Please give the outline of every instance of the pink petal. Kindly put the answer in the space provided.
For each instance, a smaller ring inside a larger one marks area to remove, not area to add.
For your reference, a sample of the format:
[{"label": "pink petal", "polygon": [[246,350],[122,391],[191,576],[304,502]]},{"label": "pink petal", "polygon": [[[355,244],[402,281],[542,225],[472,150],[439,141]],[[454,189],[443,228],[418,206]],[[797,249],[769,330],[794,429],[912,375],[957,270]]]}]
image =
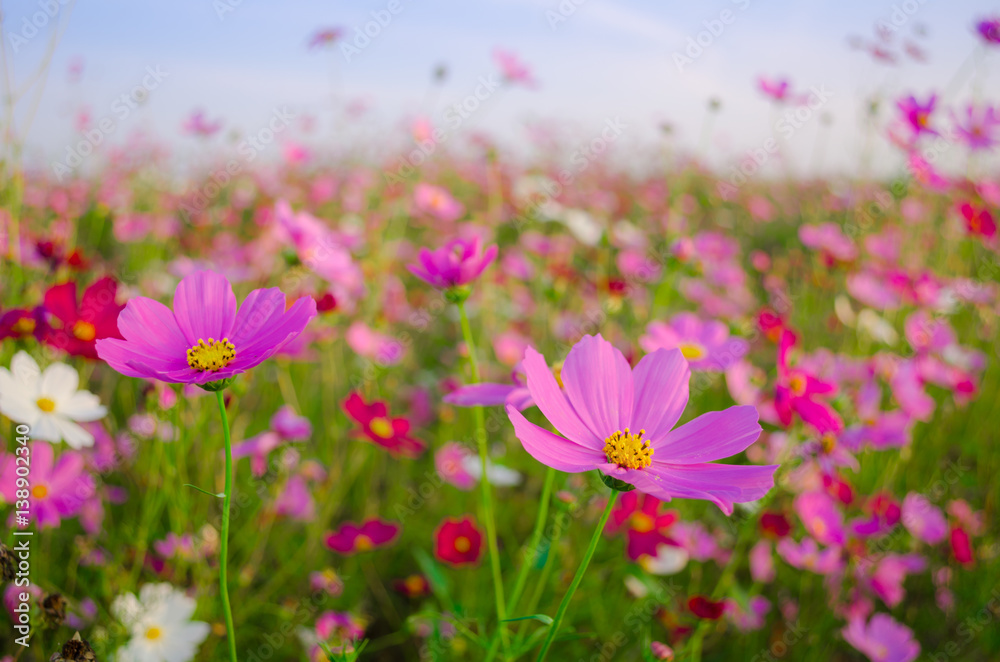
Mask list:
[{"label": "pink petal", "polygon": [[176,287],[174,298],[174,313],[178,324],[190,346],[196,344],[199,338],[207,341],[210,337],[218,341],[230,334],[236,314],[236,299],[229,281],[223,276],[211,271],[200,271],[186,277]]},{"label": "pink petal", "polygon": [[659,349],[643,358],[632,372],[635,394],[635,401],[631,421],[632,425],[640,429],[645,429],[646,435],[655,449],[660,447],[670,431],[680,418],[688,402],[690,371],[688,363],[678,349]]},{"label": "pink petal", "polygon": [[533,399],[547,419],[558,431],[577,444],[594,449],[604,448],[604,437],[600,438],[585,425],[564,396],[541,354],[529,346],[522,362],[526,377],[527,385]]},{"label": "pink petal", "polygon": [[181,360],[186,364],[186,352],[191,346],[182,332],[172,311],[164,305],[154,300],[144,297],[137,297],[128,301],[118,318],[118,328],[124,338],[131,343],[136,350],[161,359],[170,360]]},{"label": "pink petal", "polygon": [[758,413],[755,407],[747,405],[734,406],[722,411],[715,411],[706,413],[670,432],[660,441],[653,440],[655,460],[678,464],[691,464],[719,460],[742,452],[758,438],[762,430],[758,422]]},{"label": "pink petal", "polygon": [[513,406],[507,405],[506,410],[515,430],[516,435],[528,453],[538,461],[557,470],[572,473],[577,473],[595,469],[599,463],[606,461],[606,457],[599,451],[585,448],[569,440],[547,431],[531,423]]},{"label": "pink petal", "polygon": [[639,489],[663,500],[675,497],[709,500],[719,506],[727,515],[733,512],[733,504],[754,501],[763,497],[773,486],[773,475],[778,465],[761,466],[751,465],[702,464],[678,465],[662,464],[655,462],[644,470],[629,472],[634,485]]},{"label": "pink petal", "polygon": [[625,357],[609,342],[598,335],[584,337],[569,351],[562,373],[566,396],[580,418],[598,438],[604,438],[631,425],[634,393],[631,369]]}]

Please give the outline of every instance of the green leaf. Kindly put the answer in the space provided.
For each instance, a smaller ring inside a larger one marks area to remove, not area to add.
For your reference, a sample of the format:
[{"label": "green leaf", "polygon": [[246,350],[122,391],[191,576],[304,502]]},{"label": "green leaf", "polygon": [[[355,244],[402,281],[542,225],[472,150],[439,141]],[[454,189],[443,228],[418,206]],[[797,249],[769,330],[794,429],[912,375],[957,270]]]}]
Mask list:
[{"label": "green leaf", "polygon": [[549,616],[545,614],[534,614],[528,616],[506,619],[502,622],[512,622],[526,620],[536,620],[548,626],[549,626],[553,623],[553,619]]}]

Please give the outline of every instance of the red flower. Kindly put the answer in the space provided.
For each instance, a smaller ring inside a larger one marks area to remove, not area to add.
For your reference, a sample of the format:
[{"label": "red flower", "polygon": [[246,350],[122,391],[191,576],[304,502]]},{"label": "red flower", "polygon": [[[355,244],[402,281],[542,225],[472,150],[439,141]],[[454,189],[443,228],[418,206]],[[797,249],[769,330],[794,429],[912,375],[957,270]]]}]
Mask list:
[{"label": "red flower", "polygon": [[762,530],[766,533],[776,538],[782,538],[788,535],[790,531],[790,524],[787,518],[781,513],[769,512],[764,512],[760,518],[760,525]]},{"label": "red flower", "polygon": [[389,418],[386,403],[379,401],[366,404],[358,392],[352,392],[343,405],[346,412],[361,425],[360,435],[379,446],[383,447],[393,455],[414,458],[420,455],[427,447],[421,441],[409,436],[410,424],[406,418]]},{"label": "red flower", "polygon": [[377,519],[370,519],[359,525],[349,521],[342,525],[337,531],[328,533],[325,542],[328,548],[340,554],[349,555],[359,552],[371,551],[376,548],[387,546],[393,542],[399,534],[400,528],[397,524]]},{"label": "red flower", "polygon": [[395,590],[404,595],[410,598],[418,598],[430,594],[430,585],[426,577],[420,574],[413,574],[401,579],[394,580],[392,585]]},{"label": "red flower", "polygon": [[96,339],[110,338],[123,339],[117,326],[118,315],[125,307],[116,303],[117,284],[112,278],[106,277],[95,282],[85,291],[81,300],[77,304],[77,286],[75,282],[68,282],[49,288],[44,297],[44,309],[55,319],[45,331],[42,340],[49,345],[63,350],[72,355],[94,359],[98,358],[95,346]]},{"label": "red flower", "polygon": [[950,543],[953,554],[956,560],[963,565],[972,565],[974,561],[970,538],[968,533],[960,524],[956,524],[951,527],[950,536]]},{"label": "red flower", "polygon": [[45,323],[43,309],[39,306],[32,310],[20,309],[12,309],[0,316],[0,340],[8,338],[24,338],[30,336],[41,338],[44,334],[47,327]]},{"label": "red flower", "polygon": [[608,533],[614,535],[624,530],[627,538],[627,556],[635,562],[643,555],[656,556],[658,546],[662,544],[674,545],[678,544],[665,535],[667,531],[678,519],[677,511],[663,510],[667,504],[650,495],[631,491],[623,494],[612,512],[607,529]]},{"label": "red flower", "polygon": [[688,600],[688,607],[691,612],[699,618],[712,620],[716,620],[720,618],[724,611],[725,605],[725,601],[713,601],[703,596],[694,596]]},{"label": "red flower", "polygon": [[476,527],[472,518],[467,516],[462,519],[446,518],[435,532],[435,555],[439,560],[454,566],[470,565],[477,563],[482,553],[483,535]]},{"label": "red flower", "polygon": [[969,203],[965,203],[960,206],[960,211],[965,219],[967,231],[971,234],[981,236],[987,238],[992,238],[996,235],[997,227],[995,222],[990,212],[985,208],[976,209]]}]

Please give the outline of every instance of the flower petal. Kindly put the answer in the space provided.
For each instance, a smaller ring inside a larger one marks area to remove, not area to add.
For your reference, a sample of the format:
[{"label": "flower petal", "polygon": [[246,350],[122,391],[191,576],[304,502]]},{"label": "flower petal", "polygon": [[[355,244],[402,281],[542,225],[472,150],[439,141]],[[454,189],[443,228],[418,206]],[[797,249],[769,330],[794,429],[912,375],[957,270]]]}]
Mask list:
[{"label": "flower petal", "polygon": [[604,437],[599,437],[586,426],[566,399],[542,355],[532,348],[527,347],[522,364],[526,377],[527,387],[534,401],[551,424],[571,441],[589,448],[600,449],[604,447]]},{"label": "flower petal", "polygon": [[79,384],[79,376],[76,370],[64,363],[52,363],[41,375],[38,388],[40,396],[48,397],[57,402],[68,398],[77,391]]},{"label": "flower petal", "polygon": [[219,340],[230,335],[236,315],[236,299],[229,281],[223,275],[210,271],[199,271],[182,279],[175,290],[174,301],[174,312],[177,322],[187,341],[189,347],[197,343],[199,339],[207,340],[211,338]]},{"label": "flower petal", "polygon": [[507,405],[506,410],[515,430],[516,435],[527,452],[538,461],[557,470],[572,473],[577,473],[594,469],[600,463],[606,460],[604,454],[596,450],[585,448],[565,438],[558,436],[531,423],[513,406]]},{"label": "flower petal", "polygon": [[634,395],[631,368],[622,353],[602,337],[598,336],[584,336],[569,352],[562,373],[567,398],[581,419],[597,437],[603,439],[631,425]]},{"label": "flower petal", "polygon": [[727,515],[733,512],[733,504],[754,501],[763,497],[773,486],[773,475],[778,465],[760,466],[754,465],[700,464],[674,465],[655,463],[643,470],[629,472],[630,476],[626,479],[639,489],[663,500],[675,497],[709,500],[719,506]]},{"label": "flower petal", "polygon": [[632,372],[635,394],[635,401],[631,421],[635,427],[646,430],[645,438],[649,439],[655,450],[663,445],[663,441],[681,416],[688,402],[689,390],[690,368],[679,349],[659,349],[644,357]]},{"label": "flower petal", "polygon": [[118,316],[118,328],[122,336],[131,343],[139,352],[165,360],[182,361],[186,366],[186,350],[196,343],[189,341],[180,328],[173,312],[160,302],[144,297],[137,297],[128,301],[124,309]]},{"label": "flower petal", "polygon": [[759,415],[755,407],[747,405],[737,405],[722,411],[709,412],[694,419],[667,434],[657,445],[654,441],[654,460],[676,464],[690,464],[713,461],[732,456],[743,451],[758,438],[762,430],[758,422]]}]

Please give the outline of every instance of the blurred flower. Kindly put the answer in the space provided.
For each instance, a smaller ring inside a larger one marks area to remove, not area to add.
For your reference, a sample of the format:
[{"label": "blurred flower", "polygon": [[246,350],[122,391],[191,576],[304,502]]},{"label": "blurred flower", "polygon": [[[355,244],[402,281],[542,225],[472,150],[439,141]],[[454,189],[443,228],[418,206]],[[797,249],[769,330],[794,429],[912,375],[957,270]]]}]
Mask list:
[{"label": "blurred flower", "polygon": [[483,250],[480,239],[477,237],[470,240],[464,239],[453,239],[440,248],[433,251],[421,247],[417,263],[406,266],[412,274],[432,286],[441,289],[449,289],[467,285],[478,278],[482,273],[496,258],[499,249],[494,244]]},{"label": "blurred flower", "polygon": [[440,560],[453,566],[458,567],[477,563],[481,556],[483,547],[483,534],[476,526],[474,520],[468,516],[461,518],[446,518],[439,526],[434,533],[435,545],[435,556]]},{"label": "blurred flower", "polygon": [[778,79],[772,80],[762,76],[757,78],[758,89],[773,100],[782,103],[790,99],[790,88],[788,79]]},{"label": "blurred flower", "polygon": [[47,334],[47,325],[45,319],[45,310],[41,305],[31,310],[25,309],[12,309],[7,311],[0,316],[0,340],[8,338],[22,339],[31,336],[42,338]]},{"label": "blurred flower", "polygon": [[996,130],[1000,125],[1000,113],[996,107],[988,105],[978,106],[970,104],[965,107],[964,122],[953,115],[956,133],[972,151],[990,149],[999,143]]},{"label": "blurred flower", "polygon": [[44,309],[55,319],[45,327],[45,331],[41,338],[47,344],[75,356],[97,359],[95,344],[96,339],[109,338],[122,338],[117,325],[118,316],[124,306],[116,304],[117,284],[112,278],[102,278],[86,289],[78,305],[77,300],[77,286],[75,282],[69,282],[51,287],[45,292]]},{"label": "blurred flower", "polygon": [[196,608],[196,602],[181,591],[166,583],[143,585],[138,597],[131,593],[126,593],[117,597],[112,604],[111,612],[126,628],[131,638],[125,646],[119,649],[115,658],[118,662],[184,662],[194,659],[201,644],[209,635],[210,627],[208,623],[191,620]]},{"label": "blurred flower", "polygon": [[804,245],[822,251],[826,264],[831,266],[838,262],[851,262],[857,257],[857,249],[853,241],[844,234],[839,225],[835,223],[823,223],[816,225],[803,225],[799,227],[799,236]]},{"label": "blurred flower", "polygon": [[[41,528],[58,527],[62,519],[79,514],[85,503],[95,492],[94,478],[86,471],[83,455],[74,451],[63,452],[56,462],[51,444],[31,442],[26,446],[30,460],[30,517],[36,520]],[[0,492],[8,504],[13,504],[19,499],[17,483],[18,476],[16,459],[22,454],[10,453],[0,455]]]},{"label": "blurred flower", "polygon": [[837,432],[842,429],[843,423],[836,411],[816,396],[833,395],[836,391],[836,385],[832,382],[821,380],[806,370],[790,365],[789,355],[797,340],[794,333],[786,329],[782,332],[778,355],[778,380],[775,393],[775,408],[783,425],[788,426],[792,423],[793,413],[798,415],[820,433]]},{"label": "blurred flower", "polygon": [[313,591],[322,591],[334,597],[338,596],[343,592],[344,582],[339,576],[333,568],[327,568],[321,571],[315,571],[310,574],[310,585]]},{"label": "blurred flower", "polygon": [[622,494],[612,511],[606,530],[607,534],[614,535],[624,531],[627,542],[626,553],[631,560],[636,561],[645,555],[656,556],[659,545],[678,545],[666,535],[679,517],[676,511],[666,510],[666,504],[651,495],[631,491]]},{"label": "blurred flower", "polygon": [[422,213],[444,222],[449,223],[457,220],[465,214],[465,207],[459,202],[444,188],[424,183],[418,183],[414,189],[414,204],[418,212]]},{"label": "blurred flower", "polygon": [[948,534],[948,525],[943,513],[924,496],[915,492],[910,492],[904,499],[901,512],[901,522],[913,536],[929,544],[936,544],[944,540]]},{"label": "blurred flower", "polygon": [[929,121],[931,115],[934,111],[937,99],[937,94],[930,96],[928,100],[924,103],[919,103],[913,95],[897,101],[897,107],[908,124],[914,136],[918,136],[922,134],[938,135],[937,131],[930,127]]},{"label": "blurred flower", "polygon": [[77,449],[93,445],[94,435],[76,423],[94,421],[104,417],[108,411],[100,403],[97,396],[85,390],[78,390],[79,376],[75,369],[64,363],[53,363],[43,371],[29,354],[21,349],[11,360],[10,369],[0,367],[0,411],[14,421],[29,426],[31,438],[56,443],[64,439],[69,446]]},{"label": "blurred flower", "polygon": [[137,297],[130,300],[119,317],[119,327],[126,340],[104,339],[97,342],[97,353],[116,370],[126,376],[152,378],[168,382],[203,385],[232,378],[262,363],[299,335],[316,313],[315,301],[310,297],[301,297],[286,311],[285,295],[277,288],[257,289],[249,294],[238,312],[231,284],[224,276],[210,271],[200,271],[182,279],[175,290],[174,311],[147,297]]},{"label": "blurred flower", "polygon": [[790,538],[785,538],[778,542],[776,549],[778,553],[784,560],[795,568],[809,570],[818,574],[828,575],[838,573],[843,569],[843,565],[840,548],[834,547],[823,549],[818,546],[815,540],[809,537],[804,537],[801,542],[797,543]]},{"label": "blurred flower", "polygon": [[370,519],[363,522],[360,526],[351,522],[346,522],[335,531],[327,534],[325,538],[325,543],[328,548],[340,554],[349,555],[360,552],[365,552],[392,544],[399,535],[400,527],[394,523],[377,519]]},{"label": "blurred flower", "polygon": [[527,421],[512,405],[505,409],[525,450],[541,463],[572,474],[595,469],[666,501],[674,497],[710,500],[730,515],[734,504],[760,499],[773,485],[774,466],[741,466],[709,463],[744,450],[758,438],[761,429],[755,407],[737,406],[724,411],[706,413],[671,432],[687,404],[690,372],[680,350],[659,350],[644,357],[633,371],[621,352],[600,336],[585,336],[570,351],[560,375],[566,391],[561,390],[542,356],[529,347],[523,362],[532,398],[552,424],[568,437],[560,437]]},{"label": "blurred flower", "polygon": [[342,28],[338,27],[328,28],[319,30],[313,34],[308,43],[308,48],[311,50],[321,46],[326,46],[334,44],[343,37],[344,32]]},{"label": "blurred flower", "polygon": [[186,119],[182,127],[185,133],[201,137],[210,137],[219,131],[223,125],[220,119],[213,122],[208,121],[203,110],[196,110]]},{"label": "blurred flower", "polygon": [[533,77],[530,69],[512,52],[497,47],[493,52],[493,59],[500,68],[505,82],[523,84],[528,87],[536,87],[537,83]]},{"label": "blurred flower", "polygon": [[639,344],[645,352],[652,353],[659,349],[669,350],[678,348],[692,370],[724,371],[745,356],[749,350],[749,343],[741,338],[730,337],[728,328],[722,323],[716,320],[703,320],[693,313],[682,312],[674,316],[670,322],[654,321],[647,326],[646,334],[639,339]]},{"label": "blurred flower", "polygon": [[447,394],[443,398],[443,402],[461,407],[482,406],[492,406],[509,404],[521,411],[534,405],[530,392],[525,384],[522,366],[519,362],[511,374],[514,384],[503,384],[486,382],[462,386]]},{"label": "blurred flower", "polygon": [[978,21],[976,25],[976,30],[987,45],[994,46],[1000,45],[1000,18],[996,17],[990,17]]},{"label": "blurred flower", "polygon": [[267,460],[270,453],[284,443],[305,441],[312,435],[312,427],[310,421],[306,418],[297,415],[290,406],[284,405],[272,417],[270,421],[270,430],[251,437],[245,441],[233,445],[232,452],[232,458],[251,457],[251,463],[252,471],[255,476],[263,476],[267,471]]},{"label": "blurred flower", "polygon": [[405,418],[394,418],[389,416],[386,403],[381,401],[365,402],[359,393],[353,391],[343,404],[344,411],[361,426],[361,430],[352,433],[356,436],[360,436],[385,449],[395,456],[414,458],[423,453],[426,447],[423,442],[410,436],[410,422]]},{"label": "blurred flower", "polygon": [[650,651],[655,659],[671,662],[675,659],[673,650],[668,646],[658,641],[653,641],[650,645]]},{"label": "blurred flower", "polygon": [[855,648],[864,654],[873,662],[911,662],[917,658],[920,652],[920,645],[913,637],[913,632],[908,628],[898,623],[889,614],[875,613],[867,623],[863,618],[852,618],[842,632],[844,639]]},{"label": "blurred flower", "polygon": [[977,236],[981,236],[988,239],[993,239],[997,233],[997,227],[992,215],[985,207],[977,208],[967,202],[961,205],[959,209],[965,221],[967,231],[972,235]]},{"label": "blurred flower", "polygon": [[724,601],[714,601],[704,596],[694,596],[688,600],[688,609],[697,617],[701,619],[712,620],[718,620],[723,615],[726,605]]},{"label": "blurred flower", "polygon": [[401,579],[393,580],[393,589],[409,598],[419,598],[431,594],[431,587],[429,582],[426,577],[420,574],[413,574]]},{"label": "blurred flower", "polygon": [[797,496],[795,500],[795,508],[807,531],[811,535],[819,542],[826,545],[843,546],[846,542],[846,536],[844,528],[842,515],[833,500],[823,492],[807,492]]}]

